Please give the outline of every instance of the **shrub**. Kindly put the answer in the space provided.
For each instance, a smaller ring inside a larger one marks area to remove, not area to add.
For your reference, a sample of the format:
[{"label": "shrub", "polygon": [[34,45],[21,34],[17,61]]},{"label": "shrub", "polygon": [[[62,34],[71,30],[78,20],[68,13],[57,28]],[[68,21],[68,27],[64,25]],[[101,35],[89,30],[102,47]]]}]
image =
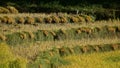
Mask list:
[{"label": "shrub", "polygon": [[25,21],[24,17],[18,17],[18,23],[23,24],[25,23]]},{"label": "shrub", "polygon": [[19,12],[15,7],[11,6],[7,6],[7,9],[9,9],[10,13],[19,13]]},{"label": "shrub", "polygon": [[10,13],[10,12],[7,8],[1,7],[0,8],[0,13]]},{"label": "shrub", "polygon": [[26,19],[26,23],[29,24],[34,24],[35,23],[35,19],[32,17],[27,17]]}]

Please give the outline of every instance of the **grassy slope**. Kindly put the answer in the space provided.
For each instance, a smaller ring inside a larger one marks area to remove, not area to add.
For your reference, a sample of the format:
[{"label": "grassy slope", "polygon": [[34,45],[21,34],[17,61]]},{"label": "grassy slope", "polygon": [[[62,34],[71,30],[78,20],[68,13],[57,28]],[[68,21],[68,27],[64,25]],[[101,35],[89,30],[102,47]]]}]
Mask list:
[{"label": "grassy slope", "polygon": [[64,58],[65,59],[69,60],[71,63],[71,65],[66,66],[62,66],[59,68],[120,68],[120,51],[111,51],[111,52],[97,53],[90,54],[76,55],[69,56]]}]

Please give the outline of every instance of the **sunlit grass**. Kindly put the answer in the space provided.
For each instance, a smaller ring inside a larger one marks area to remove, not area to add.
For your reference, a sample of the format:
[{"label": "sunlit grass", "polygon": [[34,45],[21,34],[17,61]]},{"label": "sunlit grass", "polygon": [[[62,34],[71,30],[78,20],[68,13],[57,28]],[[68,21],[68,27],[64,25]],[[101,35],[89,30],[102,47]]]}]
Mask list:
[{"label": "sunlit grass", "polygon": [[88,54],[78,55],[73,55],[66,57],[63,58],[67,60],[68,60],[72,63],[70,65],[62,66],[58,68],[120,68],[120,51],[111,51],[111,52],[97,53]]}]

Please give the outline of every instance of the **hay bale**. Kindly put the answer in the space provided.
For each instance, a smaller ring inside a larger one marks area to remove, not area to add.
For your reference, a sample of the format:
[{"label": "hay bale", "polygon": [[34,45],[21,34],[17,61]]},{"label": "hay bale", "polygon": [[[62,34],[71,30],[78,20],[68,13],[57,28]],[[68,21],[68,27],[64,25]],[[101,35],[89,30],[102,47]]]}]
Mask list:
[{"label": "hay bale", "polygon": [[97,52],[99,52],[99,47],[97,46],[93,46],[94,50]]},{"label": "hay bale", "polygon": [[92,33],[92,29],[87,27],[83,27],[82,26],[81,31],[86,33],[88,34],[91,34]]},{"label": "hay bale", "polygon": [[43,23],[44,22],[44,18],[40,17],[37,17],[36,20],[38,23]]},{"label": "hay bale", "polygon": [[93,20],[91,16],[85,15],[85,20],[88,22],[92,22]]},{"label": "hay bale", "polygon": [[28,32],[29,36],[31,39],[35,38],[34,34],[32,32]]},{"label": "hay bale", "polygon": [[7,9],[9,9],[10,13],[19,13],[19,12],[15,7],[11,6],[7,6]]},{"label": "hay bale", "polygon": [[50,17],[46,17],[45,19],[45,23],[52,23],[52,18]]},{"label": "hay bale", "polygon": [[88,47],[86,46],[82,46],[82,49],[83,53],[87,53],[88,51]]},{"label": "hay bale", "polygon": [[49,33],[47,32],[49,31],[43,30],[43,32],[44,36],[48,36]]},{"label": "hay bale", "polygon": [[0,34],[0,38],[2,41],[6,41],[7,39],[7,38],[4,34]]},{"label": "hay bale", "polygon": [[60,32],[65,35],[68,33],[64,30],[62,29],[61,29],[60,28]]},{"label": "hay bale", "polygon": [[2,23],[2,17],[0,17],[0,23]]},{"label": "hay bale", "polygon": [[23,24],[25,23],[25,21],[24,17],[18,17],[18,23]]},{"label": "hay bale", "polygon": [[112,45],[113,50],[115,50],[119,49],[119,45],[115,44]]},{"label": "hay bale", "polygon": [[93,31],[96,32],[98,32],[102,30],[102,28],[98,27],[94,27]]},{"label": "hay bale", "polygon": [[34,24],[35,23],[35,19],[32,17],[27,17],[26,19],[26,23],[29,24]]},{"label": "hay bale", "polygon": [[68,49],[70,53],[70,54],[74,54],[74,50],[72,48],[68,48]]},{"label": "hay bale", "polygon": [[59,49],[60,56],[67,56],[71,54],[71,53],[68,47],[63,47]]},{"label": "hay bale", "polygon": [[107,27],[108,31],[116,33],[114,32],[116,32],[116,28],[114,27]]},{"label": "hay bale", "polygon": [[79,29],[77,29],[76,32],[77,34],[81,34],[83,32]]},{"label": "hay bale", "polygon": [[60,22],[60,18],[57,16],[52,16],[52,22],[55,23],[59,23]]},{"label": "hay bale", "polygon": [[40,63],[38,68],[42,68],[42,63],[41,65]]},{"label": "hay bale", "polygon": [[0,17],[1,23],[7,23],[7,17],[5,15],[4,17]]},{"label": "hay bale", "polygon": [[74,23],[78,23],[79,21],[79,19],[77,17],[73,16],[71,17],[70,18],[70,22]]},{"label": "hay bale", "polygon": [[10,12],[7,8],[1,7],[0,8],[0,13],[10,13]]},{"label": "hay bale", "polygon": [[79,22],[85,22],[85,19],[81,16],[77,16],[79,20]]},{"label": "hay bale", "polygon": [[15,23],[15,19],[12,17],[7,17],[7,24],[14,24]]},{"label": "hay bale", "polygon": [[27,39],[27,35],[24,33],[20,33],[20,37],[23,39]]},{"label": "hay bale", "polygon": [[68,21],[66,17],[62,16],[60,18],[60,23],[67,23]]},{"label": "hay bale", "polygon": [[120,33],[120,26],[118,26],[117,29]]},{"label": "hay bale", "polygon": [[56,36],[56,33],[54,31],[50,31],[50,33],[54,36]]}]

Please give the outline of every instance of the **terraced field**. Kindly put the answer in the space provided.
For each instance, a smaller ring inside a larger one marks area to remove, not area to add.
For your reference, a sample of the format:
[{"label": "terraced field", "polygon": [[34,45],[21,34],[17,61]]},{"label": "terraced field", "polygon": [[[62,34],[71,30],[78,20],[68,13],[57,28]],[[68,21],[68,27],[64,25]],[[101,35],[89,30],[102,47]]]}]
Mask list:
[{"label": "terraced field", "polygon": [[[119,63],[120,37],[120,23],[119,19],[115,20],[103,21],[95,21],[91,16],[87,15],[81,15],[67,14],[64,13],[60,14],[0,14],[0,56],[0,60],[3,60],[5,62],[0,62],[0,68],[102,68],[100,67],[109,68],[118,68],[120,67]],[[1,58],[1,57],[3,57],[5,58]],[[39,22],[38,20],[39,17]]]}]

